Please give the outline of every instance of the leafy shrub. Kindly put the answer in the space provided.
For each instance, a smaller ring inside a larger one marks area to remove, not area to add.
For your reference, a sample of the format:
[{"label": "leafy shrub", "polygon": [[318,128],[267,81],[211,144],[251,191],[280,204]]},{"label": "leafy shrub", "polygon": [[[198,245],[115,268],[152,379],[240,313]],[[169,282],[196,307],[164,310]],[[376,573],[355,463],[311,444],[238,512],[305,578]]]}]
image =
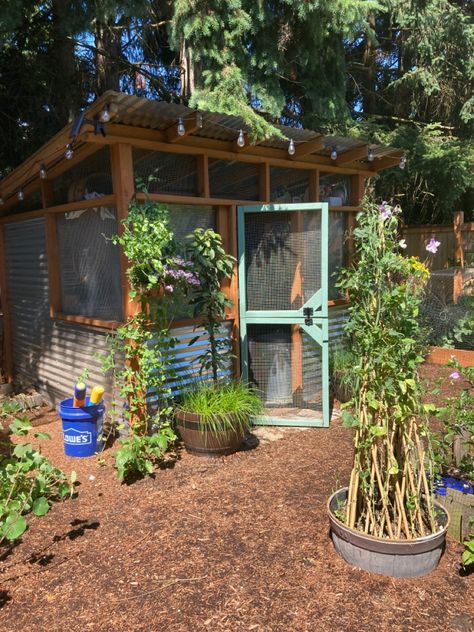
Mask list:
[{"label": "leafy shrub", "polygon": [[[45,515],[49,510],[51,501],[65,498],[73,493],[76,474],[72,471],[69,483],[64,473],[53,465],[43,454],[30,443],[12,443],[9,438],[1,442],[5,453],[0,456],[0,543],[5,540],[14,540],[20,537],[28,527],[25,515],[31,512],[37,516]],[[14,402],[4,404],[0,412],[0,429],[4,429],[1,435],[6,436],[7,423],[12,434],[18,437],[25,437],[32,427],[27,416],[17,416],[21,407]],[[50,439],[48,433],[38,432],[33,436],[40,439]]]}]

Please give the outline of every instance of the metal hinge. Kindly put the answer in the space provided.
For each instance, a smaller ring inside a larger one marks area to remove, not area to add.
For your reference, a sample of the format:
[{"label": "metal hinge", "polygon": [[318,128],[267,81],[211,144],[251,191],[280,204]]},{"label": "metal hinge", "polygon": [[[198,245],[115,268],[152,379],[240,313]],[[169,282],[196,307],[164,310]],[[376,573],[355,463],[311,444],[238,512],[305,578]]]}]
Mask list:
[{"label": "metal hinge", "polygon": [[305,318],[305,325],[309,326],[313,325],[313,321],[314,309],[310,307],[307,307],[303,309],[303,314]]}]

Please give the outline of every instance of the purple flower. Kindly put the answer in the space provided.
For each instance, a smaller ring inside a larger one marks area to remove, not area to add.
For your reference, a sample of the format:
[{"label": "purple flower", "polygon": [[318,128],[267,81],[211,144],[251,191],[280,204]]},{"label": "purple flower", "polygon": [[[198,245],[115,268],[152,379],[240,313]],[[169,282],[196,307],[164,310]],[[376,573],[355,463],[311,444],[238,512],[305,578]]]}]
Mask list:
[{"label": "purple flower", "polygon": [[452,379],[456,380],[460,378],[461,377],[459,372],[457,371],[455,371],[451,373],[449,377]]},{"label": "purple flower", "polygon": [[440,245],[441,245],[441,242],[437,241],[434,237],[432,237],[426,246],[426,250],[432,254],[436,254]]},{"label": "purple flower", "polygon": [[382,219],[385,220],[389,219],[392,215],[392,211],[390,207],[388,205],[386,201],[383,201],[381,205],[379,207],[380,214]]},{"label": "purple flower", "polygon": [[165,285],[164,287],[165,291],[172,293],[174,290],[173,286],[171,285]]}]

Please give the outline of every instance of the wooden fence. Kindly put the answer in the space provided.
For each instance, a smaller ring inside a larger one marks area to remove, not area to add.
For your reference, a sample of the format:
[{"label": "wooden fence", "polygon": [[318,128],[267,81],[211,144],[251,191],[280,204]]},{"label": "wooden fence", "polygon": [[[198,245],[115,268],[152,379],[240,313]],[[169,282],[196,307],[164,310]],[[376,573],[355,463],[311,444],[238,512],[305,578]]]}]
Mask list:
[{"label": "wooden fence", "polygon": [[453,217],[453,223],[449,225],[433,225],[405,226],[403,230],[403,236],[407,244],[407,248],[405,252],[408,256],[417,256],[423,261],[427,256],[426,245],[432,237],[441,242],[437,253],[430,257],[430,266],[432,270],[440,270],[455,267],[474,266],[474,222],[464,223],[464,212],[456,212]]}]

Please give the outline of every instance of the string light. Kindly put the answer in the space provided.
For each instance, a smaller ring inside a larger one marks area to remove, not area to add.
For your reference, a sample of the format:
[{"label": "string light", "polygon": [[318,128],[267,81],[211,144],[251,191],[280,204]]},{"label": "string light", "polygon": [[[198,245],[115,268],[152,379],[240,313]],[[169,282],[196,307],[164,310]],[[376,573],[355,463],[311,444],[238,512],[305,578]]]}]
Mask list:
[{"label": "string light", "polygon": [[337,160],[338,155],[337,151],[335,147],[333,147],[330,156],[331,160]]},{"label": "string light", "polygon": [[72,143],[71,145],[70,143],[66,145],[66,149],[64,155],[65,159],[69,160],[72,159],[74,151],[73,150]]},{"label": "string light", "polygon": [[296,151],[295,144],[293,139],[290,139],[290,140],[288,148],[288,154],[290,155],[294,155]]},{"label": "string light", "polygon": [[40,179],[44,179],[43,180],[47,178],[47,173],[46,168],[44,164],[42,164],[39,170],[39,175]]},{"label": "string light", "polygon": [[368,151],[367,158],[369,162],[371,162],[373,161],[375,157],[372,148],[369,148]]},{"label": "string light", "polygon": [[400,159],[399,166],[400,169],[405,169],[407,160],[405,153]]},{"label": "string light", "polygon": [[22,201],[24,198],[24,193],[22,189],[20,187],[17,192],[17,197],[19,201]]},{"label": "string light", "polygon": [[242,148],[243,147],[245,146],[245,139],[244,134],[242,129],[240,129],[239,134],[237,141],[237,145]]},{"label": "string light", "polygon": [[104,105],[99,118],[100,122],[105,123],[109,122],[111,117],[110,115],[109,106],[108,104]]},{"label": "string light", "polygon": [[186,132],[184,123],[182,117],[179,117],[178,120],[177,132],[179,136],[184,136]]}]

